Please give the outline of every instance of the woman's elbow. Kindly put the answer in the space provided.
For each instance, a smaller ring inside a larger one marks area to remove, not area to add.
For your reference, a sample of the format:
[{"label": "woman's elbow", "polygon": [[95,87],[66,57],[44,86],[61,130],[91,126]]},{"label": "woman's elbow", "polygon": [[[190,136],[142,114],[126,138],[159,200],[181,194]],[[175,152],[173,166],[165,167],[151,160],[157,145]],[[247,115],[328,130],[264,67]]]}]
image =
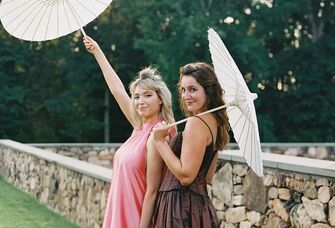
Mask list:
[{"label": "woman's elbow", "polygon": [[179,181],[181,185],[185,187],[189,185],[193,182],[194,178],[186,177],[182,177],[178,179],[180,180]]},{"label": "woman's elbow", "polygon": [[175,174],[178,174],[174,176],[179,180],[179,181],[182,186],[187,186],[191,184],[194,180],[196,178],[196,174],[190,171],[184,170],[177,173]]}]

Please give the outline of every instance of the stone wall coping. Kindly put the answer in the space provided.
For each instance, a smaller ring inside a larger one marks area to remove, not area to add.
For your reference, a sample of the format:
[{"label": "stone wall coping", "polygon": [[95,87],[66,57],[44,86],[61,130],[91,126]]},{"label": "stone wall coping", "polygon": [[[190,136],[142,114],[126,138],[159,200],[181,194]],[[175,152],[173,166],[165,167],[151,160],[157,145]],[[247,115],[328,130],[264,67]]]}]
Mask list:
[{"label": "stone wall coping", "polygon": [[[121,143],[30,143],[26,145],[30,145],[40,147],[51,147],[72,146],[76,146],[80,147],[84,146],[95,147],[119,147],[123,144]],[[335,143],[333,142],[323,142],[313,143],[309,142],[303,143],[305,142],[300,142],[298,143],[261,143],[261,147],[335,147]],[[230,143],[226,146],[228,147],[232,146],[236,147],[239,146],[235,143]]]},{"label": "stone wall coping", "polygon": [[309,142],[303,143],[305,142],[293,143],[288,143],[285,142],[281,143],[261,143],[261,146],[264,147],[335,147],[335,143],[333,142],[321,142],[313,143]]},{"label": "stone wall coping", "polygon": [[[34,147],[32,145],[43,145],[41,144],[31,144],[31,145],[23,144],[10,140],[0,140],[0,143],[13,149],[28,153],[46,160],[50,162],[55,162],[65,167],[88,175],[94,177],[110,182],[112,175],[112,170],[110,169],[92,164],[72,158],[57,154]],[[266,153],[262,153],[263,162],[263,166],[266,167],[291,171],[322,176],[335,177],[335,161],[321,160],[301,157],[277,154]],[[239,150],[226,150],[219,152],[219,157],[220,159],[244,163],[247,163]],[[87,142],[86,146],[107,145],[105,144],[88,144]],[[84,144],[79,144],[70,144],[73,145],[85,145]],[[53,144],[56,145],[67,145],[65,144]],[[49,146],[51,144],[43,144]]]},{"label": "stone wall coping", "polygon": [[[263,167],[266,167],[303,173],[331,177],[335,177],[335,161],[323,160],[307,158],[294,156],[277,154],[265,153],[263,151],[262,155],[263,163]],[[233,161],[237,162],[246,163],[246,161],[243,157],[241,152],[238,150],[225,150],[219,152],[219,159]]]},{"label": "stone wall coping", "polygon": [[0,144],[18,151],[26,153],[37,157],[47,161],[56,163],[62,166],[67,168],[87,175],[96,178],[109,182],[111,181],[112,177],[112,170],[104,167],[92,164],[72,158],[61,155],[51,152],[34,147],[30,145],[20,143],[10,140],[0,140]]}]

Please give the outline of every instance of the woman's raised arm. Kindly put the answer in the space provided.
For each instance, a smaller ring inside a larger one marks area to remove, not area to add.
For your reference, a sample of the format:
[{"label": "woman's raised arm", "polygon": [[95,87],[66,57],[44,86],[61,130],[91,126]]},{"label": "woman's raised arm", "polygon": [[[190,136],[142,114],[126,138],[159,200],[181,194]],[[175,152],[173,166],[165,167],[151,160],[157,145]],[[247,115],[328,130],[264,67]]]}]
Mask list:
[{"label": "woman's raised arm", "polygon": [[89,53],[93,54],[95,58],[99,65],[109,89],[115,98],[122,111],[132,126],[134,126],[132,118],[130,113],[131,113],[130,109],[131,105],[131,100],[125,89],[124,85],[112,67],[101,49],[97,43],[89,36],[85,36],[83,39],[84,44],[86,49]]}]

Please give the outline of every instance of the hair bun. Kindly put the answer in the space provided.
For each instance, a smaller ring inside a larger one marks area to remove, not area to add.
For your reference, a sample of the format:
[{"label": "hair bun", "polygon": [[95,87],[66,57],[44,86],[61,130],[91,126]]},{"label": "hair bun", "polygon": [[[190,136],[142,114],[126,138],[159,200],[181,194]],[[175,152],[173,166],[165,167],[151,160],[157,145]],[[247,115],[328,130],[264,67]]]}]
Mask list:
[{"label": "hair bun", "polygon": [[139,72],[139,78],[142,79],[150,78],[155,79],[161,79],[161,78],[156,68],[155,68],[151,66],[150,66],[148,67],[147,67],[143,69]]}]

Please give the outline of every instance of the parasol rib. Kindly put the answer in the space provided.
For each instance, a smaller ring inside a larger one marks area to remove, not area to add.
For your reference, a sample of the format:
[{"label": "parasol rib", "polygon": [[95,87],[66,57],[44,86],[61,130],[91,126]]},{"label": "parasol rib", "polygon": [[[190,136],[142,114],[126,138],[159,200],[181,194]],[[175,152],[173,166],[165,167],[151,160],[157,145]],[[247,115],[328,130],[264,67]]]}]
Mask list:
[{"label": "parasol rib", "polygon": [[247,148],[246,148],[249,136],[250,122],[249,123],[247,126],[248,130],[247,131],[246,138],[245,142],[246,140],[245,145],[243,151],[243,156],[247,155],[245,154],[247,150]]},{"label": "parasol rib", "polygon": [[72,29],[71,26],[69,19],[68,14],[66,10],[66,8],[63,0],[63,6],[66,17],[68,23],[67,23],[70,30]]},{"label": "parasol rib", "polygon": [[[71,4],[67,1],[67,3],[71,12],[74,17],[78,27],[80,27],[81,30],[84,36],[86,36],[86,34],[83,29],[81,24],[85,24],[84,23],[77,12],[76,11]],[[81,22],[81,23],[78,21],[79,19]]]},{"label": "parasol rib", "polygon": [[[243,133],[243,129],[244,130],[247,119],[245,118],[244,117],[244,121],[241,133],[240,134],[238,140],[238,142],[241,142],[241,137]],[[242,116],[244,116],[243,113]]]},{"label": "parasol rib", "polygon": [[[1,18],[5,18],[3,17],[7,16],[12,13],[16,11],[20,8],[24,6],[25,5],[30,2],[29,0],[27,1],[21,5],[16,8],[15,8],[12,10],[1,16],[0,17]],[[2,4],[2,6],[6,4],[7,3],[8,3],[10,2],[6,2],[6,3]]]},{"label": "parasol rib", "polygon": [[35,30],[33,36],[32,40],[33,38],[34,40],[37,31],[40,26],[40,25],[47,10],[47,7],[45,7],[43,14],[40,19],[38,25]]},{"label": "parasol rib", "polygon": [[236,122],[236,124],[235,122],[233,127],[232,125],[232,129],[234,129],[238,123],[241,118],[242,118],[243,114],[242,112],[241,114]]},{"label": "parasol rib", "polygon": [[48,19],[46,28],[45,33],[44,39],[46,40],[47,39],[46,36],[47,38],[47,33],[49,29],[50,20],[52,12],[52,10],[54,6],[55,5],[52,5],[50,10]]},{"label": "parasol rib", "polygon": [[[32,24],[36,18],[39,13],[40,13],[40,8],[41,10],[43,6],[41,6],[38,10],[38,6],[40,6],[40,3],[34,10],[35,11],[36,9],[36,12],[34,16],[33,17],[33,18],[28,25],[23,32],[20,37],[21,40],[22,38]],[[32,11],[30,15],[27,16],[31,16],[33,13],[33,11]]]},{"label": "parasol rib", "polygon": [[94,15],[94,11],[93,13],[89,8],[84,5],[79,1],[77,0],[78,3],[89,12],[96,18],[99,16],[95,14]]},{"label": "parasol rib", "polygon": [[[25,11],[33,7],[35,5],[29,5],[31,6],[27,6],[29,7],[25,9],[19,13],[18,13],[16,17],[15,17],[10,21],[8,21],[10,22],[4,25],[5,26],[10,26],[8,25],[12,24],[12,22],[16,21],[16,19],[20,17]],[[22,23],[23,22],[19,23],[19,26],[18,24],[15,30],[14,28],[14,32]],[[27,17],[26,15],[26,19],[29,15],[29,13]],[[12,12],[14,12],[13,10]]]}]

